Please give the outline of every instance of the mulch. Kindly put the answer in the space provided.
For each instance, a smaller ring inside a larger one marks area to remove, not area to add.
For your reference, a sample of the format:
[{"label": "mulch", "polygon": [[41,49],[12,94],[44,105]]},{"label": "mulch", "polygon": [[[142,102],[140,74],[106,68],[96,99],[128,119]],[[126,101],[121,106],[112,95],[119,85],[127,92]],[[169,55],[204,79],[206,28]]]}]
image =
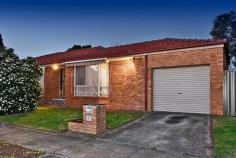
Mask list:
[{"label": "mulch", "polygon": [[31,150],[31,149],[24,148],[20,146],[9,144],[3,141],[0,141],[0,157],[4,157],[19,158],[37,158],[44,153],[40,152],[42,151]]}]

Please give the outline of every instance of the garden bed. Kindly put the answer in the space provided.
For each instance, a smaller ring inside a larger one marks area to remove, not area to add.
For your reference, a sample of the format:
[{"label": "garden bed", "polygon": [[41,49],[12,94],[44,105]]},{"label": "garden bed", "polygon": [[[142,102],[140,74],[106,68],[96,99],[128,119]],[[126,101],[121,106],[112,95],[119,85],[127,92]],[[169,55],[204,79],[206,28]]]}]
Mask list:
[{"label": "garden bed", "polygon": [[3,158],[38,158],[39,156],[43,154],[43,152],[38,151],[25,148],[15,145],[12,145],[7,143],[3,141],[0,141],[0,157]]}]

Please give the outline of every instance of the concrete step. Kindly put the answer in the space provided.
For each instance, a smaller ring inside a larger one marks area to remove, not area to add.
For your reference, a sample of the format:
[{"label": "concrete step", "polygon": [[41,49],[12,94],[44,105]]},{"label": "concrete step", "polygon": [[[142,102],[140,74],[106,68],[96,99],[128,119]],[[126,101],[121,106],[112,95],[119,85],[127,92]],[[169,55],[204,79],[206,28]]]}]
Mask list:
[{"label": "concrete step", "polygon": [[47,102],[47,104],[56,105],[65,105],[65,99],[57,98],[59,99],[55,98],[57,99],[53,99]]}]

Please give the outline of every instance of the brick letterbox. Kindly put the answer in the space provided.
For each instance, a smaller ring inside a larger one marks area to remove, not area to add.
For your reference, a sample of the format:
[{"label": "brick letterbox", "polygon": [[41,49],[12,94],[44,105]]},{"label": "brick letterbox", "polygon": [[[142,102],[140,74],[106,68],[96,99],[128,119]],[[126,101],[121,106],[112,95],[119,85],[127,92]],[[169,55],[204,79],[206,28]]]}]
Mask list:
[{"label": "brick letterbox", "polygon": [[68,129],[71,131],[84,133],[93,134],[98,134],[104,132],[106,129],[106,109],[105,105],[83,105],[83,120],[79,121],[80,120],[73,120],[68,122]]}]

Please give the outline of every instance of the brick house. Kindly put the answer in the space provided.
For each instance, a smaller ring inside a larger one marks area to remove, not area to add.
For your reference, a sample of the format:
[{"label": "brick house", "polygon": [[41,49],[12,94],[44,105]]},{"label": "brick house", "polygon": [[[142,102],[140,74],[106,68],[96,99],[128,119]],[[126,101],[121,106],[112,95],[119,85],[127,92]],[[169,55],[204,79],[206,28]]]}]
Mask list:
[{"label": "brick house", "polygon": [[225,45],[225,41],[219,40],[172,39],[164,39],[118,46],[105,48],[99,47],[68,51],[45,55],[36,58],[38,63],[44,68],[44,74],[41,81],[45,93],[41,102],[55,104],[64,104],[68,106],[80,106],[84,104],[106,104],[107,108],[111,110],[129,110],[152,111],[164,111],[175,112],[198,113],[218,115],[223,115],[223,92],[224,70],[228,68],[229,61]]}]

